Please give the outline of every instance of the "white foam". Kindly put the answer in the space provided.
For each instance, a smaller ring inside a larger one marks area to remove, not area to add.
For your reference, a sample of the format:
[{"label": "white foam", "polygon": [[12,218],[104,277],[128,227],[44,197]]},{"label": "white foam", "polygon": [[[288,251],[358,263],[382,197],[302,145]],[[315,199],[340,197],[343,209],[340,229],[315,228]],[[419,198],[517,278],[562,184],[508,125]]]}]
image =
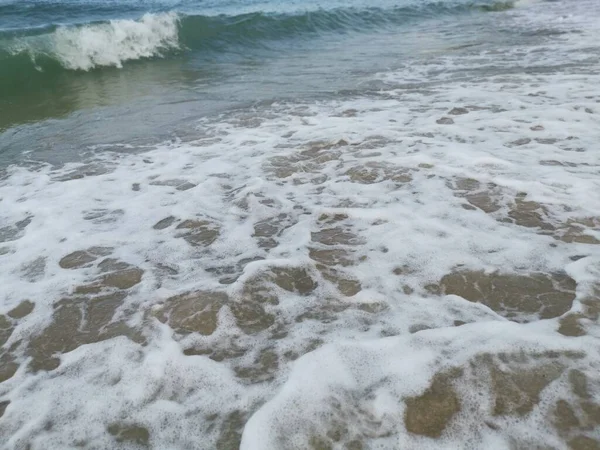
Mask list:
[{"label": "white foam", "polygon": [[[296,364],[286,383],[276,396],[258,411],[245,426],[241,449],[247,450],[281,450],[297,448],[293,442],[305,442],[306,436],[325,435],[331,426],[341,419],[349,430],[344,439],[355,430],[365,431],[374,438],[370,443],[375,448],[390,449],[399,448],[416,449],[420,448],[443,449],[461,448],[502,450],[511,448],[511,439],[527,430],[531,430],[536,442],[556,443],[553,436],[544,436],[540,433],[544,418],[533,415],[513,422],[508,418],[501,418],[503,433],[497,433],[486,426],[481,418],[489,416],[487,391],[479,388],[470,399],[474,385],[466,385],[461,400],[463,411],[468,411],[469,421],[455,421],[443,440],[437,441],[412,435],[403,427],[404,399],[424,392],[435,374],[448,368],[464,366],[484,348],[495,353],[535,352],[548,347],[548,339],[555,350],[578,350],[580,344],[564,338],[558,338],[551,333],[532,332],[512,323],[495,322],[470,325],[462,330],[449,328],[435,331],[428,330],[408,337],[395,337],[369,342],[344,342],[324,347],[301,358]],[[599,355],[593,350],[593,359]]]}]

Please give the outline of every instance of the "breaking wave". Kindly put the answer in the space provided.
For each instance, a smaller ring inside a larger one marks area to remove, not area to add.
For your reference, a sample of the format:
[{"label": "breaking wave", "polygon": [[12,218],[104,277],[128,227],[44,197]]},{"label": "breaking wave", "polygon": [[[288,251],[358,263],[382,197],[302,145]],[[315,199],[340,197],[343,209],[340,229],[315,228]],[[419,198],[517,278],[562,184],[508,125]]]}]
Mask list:
[{"label": "breaking wave", "polygon": [[290,14],[258,12],[228,16],[183,15],[175,12],[147,13],[137,20],[122,19],[76,25],[62,26],[54,25],[25,30],[10,30],[0,31],[0,79],[5,80],[0,87],[0,91],[15,86],[25,78],[69,70],[85,71],[105,67],[121,67],[128,61],[161,57],[186,51],[202,51],[225,52],[231,49],[267,46],[272,43],[291,38],[307,38],[328,33],[354,32],[400,25],[408,21],[442,15],[466,13],[476,11],[498,11],[514,7],[512,2],[486,2],[478,4],[459,2],[426,2],[392,9],[372,8],[341,8],[330,10],[307,11]]}]

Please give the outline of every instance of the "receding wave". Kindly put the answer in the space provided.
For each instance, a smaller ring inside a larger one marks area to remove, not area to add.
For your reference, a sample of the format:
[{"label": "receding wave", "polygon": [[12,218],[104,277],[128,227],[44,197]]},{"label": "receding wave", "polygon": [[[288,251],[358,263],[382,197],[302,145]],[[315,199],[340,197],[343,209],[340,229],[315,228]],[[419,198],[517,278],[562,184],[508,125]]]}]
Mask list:
[{"label": "receding wave", "polygon": [[293,14],[253,13],[231,16],[180,15],[174,12],[147,14],[136,20],[123,19],[69,26],[52,26],[27,30],[0,32],[0,78],[16,84],[27,72],[50,73],[67,70],[87,71],[104,67],[122,67],[125,62],[147,58],[155,58],[188,51],[206,51],[223,52],[250,47],[263,47],[282,40],[338,32],[353,32],[399,25],[407,21],[441,15],[478,11],[495,11],[507,9],[513,6],[512,2],[502,1],[485,3],[443,2],[423,3],[391,9],[371,8],[345,8],[330,10],[320,10]]}]

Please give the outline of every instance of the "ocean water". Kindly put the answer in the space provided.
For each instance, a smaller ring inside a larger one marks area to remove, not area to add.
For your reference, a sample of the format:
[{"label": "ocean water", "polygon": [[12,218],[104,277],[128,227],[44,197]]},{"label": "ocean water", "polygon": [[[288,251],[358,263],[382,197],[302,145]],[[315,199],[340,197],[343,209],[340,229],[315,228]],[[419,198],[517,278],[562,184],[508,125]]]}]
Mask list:
[{"label": "ocean water", "polygon": [[537,449],[600,449],[600,4],[597,0],[513,1],[422,0],[276,1],[208,0],[0,0],[0,449],[213,449],[224,450]]}]

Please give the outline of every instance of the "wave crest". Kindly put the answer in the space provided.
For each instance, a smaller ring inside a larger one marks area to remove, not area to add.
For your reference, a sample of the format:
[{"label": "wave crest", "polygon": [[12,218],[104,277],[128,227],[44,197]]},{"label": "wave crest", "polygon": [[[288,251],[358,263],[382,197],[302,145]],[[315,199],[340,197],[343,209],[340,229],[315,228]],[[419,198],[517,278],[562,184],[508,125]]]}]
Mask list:
[{"label": "wave crest", "polygon": [[[112,20],[107,22],[86,24],[82,26],[62,26],[54,28],[49,34],[44,33],[14,39],[4,48],[4,52],[16,57],[27,55],[39,71],[46,69],[48,59],[55,61],[66,69],[87,71],[99,67],[122,67],[124,62],[144,58],[162,56],[169,51],[179,49],[179,16],[173,12],[155,14],[147,13],[138,20],[124,19]],[[0,57],[3,52],[0,45]]]},{"label": "wave crest", "polygon": [[146,14],[139,20],[113,20],[107,23],[93,24],[77,28],[67,27],[58,28],[54,33],[53,40],[54,52],[65,68],[70,69],[90,70],[95,67],[108,66],[122,67],[123,62],[147,57],[160,56],[166,51],[179,48],[178,31],[178,16],[174,13],[164,13],[160,14]]}]

